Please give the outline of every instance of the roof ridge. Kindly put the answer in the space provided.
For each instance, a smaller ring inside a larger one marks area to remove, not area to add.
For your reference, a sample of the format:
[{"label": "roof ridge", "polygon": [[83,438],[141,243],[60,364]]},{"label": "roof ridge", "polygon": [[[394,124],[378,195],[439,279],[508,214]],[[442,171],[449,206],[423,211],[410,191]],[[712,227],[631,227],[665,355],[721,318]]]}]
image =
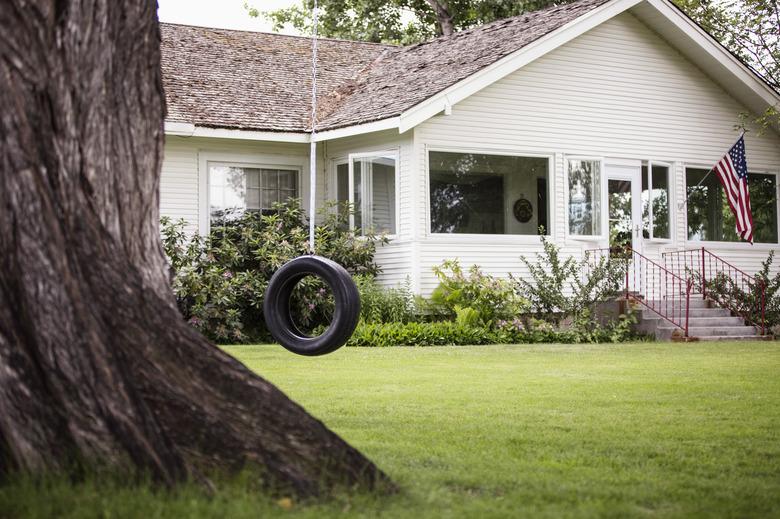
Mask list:
[{"label": "roof ridge", "polygon": [[444,42],[462,37],[475,32],[480,32],[498,25],[508,25],[509,22],[516,21],[525,17],[543,15],[559,9],[566,9],[580,4],[601,3],[605,3],[609,0],[576,0],[568,2],[554,4],[538,10],[529,10],[519,14],[512,16],[495,20],[481,24],[472,26],[448,35],[437,36],[431,39],[409,45],[397,46],[395,48],[411,48],[425,45],[433,43]]},{"label": "roof ridge", "polygon": [[[236,29],[206,26],[173,22],[165,22],[159,21],[160,26],[173,26],[186,27],[216,31],[224,31],[240,33],[258,34],[276,37],[294,38],[299,39],[311,40],[311,36],[285,34],[276,32],[260,31],[256,31],[244,29]],[[384,47],[391,48],[400,48],[403,46],[386,43],[381,43],[358,40],[353,40],[341,38],[321,37],[317,37],[318,41],[327,41]]]}]

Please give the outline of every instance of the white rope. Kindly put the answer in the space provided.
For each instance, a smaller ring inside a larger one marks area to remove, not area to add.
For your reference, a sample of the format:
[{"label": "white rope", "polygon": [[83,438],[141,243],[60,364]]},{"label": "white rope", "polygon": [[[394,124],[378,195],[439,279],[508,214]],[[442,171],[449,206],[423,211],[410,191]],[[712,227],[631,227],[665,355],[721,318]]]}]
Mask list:
[{"label": "white rope", "polygon": [[313,13],[312,44],[312,78],[311,119],[310,164],[310,189],[309,212],[310,221],[309,224],[309,242],[311,254],[315,252],[315,215],[316,193],[316,169],[317,163],[316,158],[317,148],[315,138],[316,131],[317,99],[317,47],[318,43],[317,39],[318,25],[318,1],[314,0]]}]

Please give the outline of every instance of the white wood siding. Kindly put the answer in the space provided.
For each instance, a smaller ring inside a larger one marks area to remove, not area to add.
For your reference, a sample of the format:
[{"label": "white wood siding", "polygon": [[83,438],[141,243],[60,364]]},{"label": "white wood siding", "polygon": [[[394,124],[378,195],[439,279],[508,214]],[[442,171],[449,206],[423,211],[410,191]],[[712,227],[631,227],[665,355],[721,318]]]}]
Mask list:
[{"label": "white wood siding", "polygon": [[[177,220],[184,219],[187,223],[187,231],[192,232],[202,231],[199,227],[200,167],[200,155],[224,155],[238,162],[246,161],[248,157],[272,161],[274,157],[300,157],[304,160],[309,154],[309,145],[245,140],[202,138],[193,138],[166,136],[160,184],[160,208],[161,216],[167,216]],[[305,207],[308,203],[308,165],[302,169],[300,192]],[[318,189],[320,196],[324,196],[324,179]]]},{"label": "white wood siding", "polygon": [[[551,201],[554,240],[572,254],[606,244],[565,240],[566,210],[564,206],[564,160],[565,154],[663,161],[673,164],[674,239],[669,245],[650,244],[645,251],[655,259],[666,249],[702,246],[695,242],[687,243],[685,214],[676,205],[685,198],[684,165],[713,165],[737,139],[733,129],[746,109],[690,62],[630,13],[623,13],[454,106],[451,116],[438,115],[415,128],[414,151],[420,173],[415,180],[414,191],[419,192],[414,212],[425,217],[418,219],[420,287],[425,294],[437,284],[430,268],[446,257],[459,257],[463,264],[480,263],[489,273],[523,273],[517,258],[521,254],[531,255],[540,248],[536,239],[518,236],[480,237],[476,238],[428,236],[427,149],[439,147],[504,151],[513,153],[550,154],[555,156],[554,197]],[[780,138],[773,133],[758,137],[754,131],[745,137],[750,171],[780,173]],[[706,244],[746,270],[754,271],[772,247],[765,246]]]},{"label": "white wood siding", "polygon": [[377,247],[376,262],[383,268],[378,280],[386,286],[397,286],[405,283],[408,277],[415,291],[414,282],[412,247],[412,231],[414,222],[421,218],[419,213],[415,214],[412,208],[412,165],[412,132],[400,135],[395,131],[383,131],[328,141],[324,145],[324,152],[328,160],[329,173],[326,191],[326,199],[335,201],[335,168],[334,161],[346,160],[349,154],[395,150],[398,154],[398,182],[395,187],[398,200],[398,226],[397,233],[388,244]]}]

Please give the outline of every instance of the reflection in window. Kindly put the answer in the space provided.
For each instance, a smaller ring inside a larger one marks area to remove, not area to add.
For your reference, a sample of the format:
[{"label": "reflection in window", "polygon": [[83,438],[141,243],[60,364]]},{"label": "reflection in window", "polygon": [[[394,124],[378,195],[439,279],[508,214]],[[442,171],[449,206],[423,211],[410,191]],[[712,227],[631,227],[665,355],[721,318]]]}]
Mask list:
[{"label": "reflection in window", "polygon": [[210,164],[208,177],[210,216],[212,220],[219,219],[231,219],[239,217],[247,210],[254,211],[272,212],[274,203],[285,202],[289,199],[297,197],[297,170],[289,170]]},{"label": "reflection in window", "polygon": [[[695,241],[715,241],[736,242],[741,240],[736,233],[736,222],[716,173],[708,174],[708,170],[690,168],[686,170],[688,239]],[[777,180],[775,175],[756,174],[748,173],[748,183],[754,226],[754,242],[759,243],[778,243],[777,223]]]},{"label": "reflection in window", "polygon": [[569,159],[568,164],[568,192],[569,234],[580,236],[602,236],[601,221],[601,162],[594,160],[581,160]]},{"label": "reflection in window", "polygon": [[354,212],[350,217],[352,227],[365,232],[394,234],[396,230],[396,158],[391,154],[366,157],[352,158],[352,180],[350,184],[348,163],[338,164],[336,169],[337,199],[341,211],[347,212],[350,202]]},{"label": "reflection in window", "polygon": [[540,225],[547,226],[547,185],[549,161],[545,158],[539,158],[482,154],[442,152],[431,151],[429,155],[430,205],[431,232],[451,234],[502,234],[533,235],[538,234]]},{"label": "reflection in window", "polygon": [[643,236],[647,239],[670,239],[670,222],[669,203],[670,199],[669,180],[669,167],[652,163],[649,171],[647,164],[642,164],[642,196],[641,194],[643,217]]}]

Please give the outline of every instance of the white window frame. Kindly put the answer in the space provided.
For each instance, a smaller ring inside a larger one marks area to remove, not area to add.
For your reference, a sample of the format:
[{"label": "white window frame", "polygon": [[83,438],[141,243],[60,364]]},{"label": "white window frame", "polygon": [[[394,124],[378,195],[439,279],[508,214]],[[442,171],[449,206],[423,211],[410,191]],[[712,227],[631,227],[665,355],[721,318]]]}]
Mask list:
[{"label": "white window frame", "polygon": [[[394,215],[394,233],[388,233],[384,235],[390,238],[395,238],[399,235],[400,215],[400,154],[398,148],[391,149],[361,152],[348,154],[347,158],[348,164],[348,179],[349,201],[350,205],[354,207],[354,160],[381,157],[393,157],[395,163],[394,180],[395,184],[394,203],[395,210]],[[362,182],[361,189],[361,197],[362,201],[370,201],[371,197],[370,186],[370,182]],[[344,163],[334,160],[333,164],[334,178],[334,184],[337,190],[337,165]],[[364,217],[366,212],[363,206],[361,206],[361,236],[364,232],[364,228],[365,222]],[[349,225],[350,229],[355,229],[354,218],[354,213],[350,213],[349,218]]]},{"label": "white window frame", "polygon": [[[349,160],[348,156],[337,156],[339,157],[330,158],[329,161],[328,193],[328,201],[330,202],[334,201],[338,202],[338,166],[343,165],[347,165],[349,168]],[[336,206],[330,209],[335,213],[338,209]]]},{"label": "white window frame", "polygon": [[[670,245],[674,240],[675,220],[674,210],[675,206],[674,186],[673,179],[674,163],[670,161],[648,159],[641,161],[647,164],[648,170],[648,189],[650,194],[649,207],[650,226],[649,229],[650,238],[644,238],[643,229],[642,230],[642,239],[647,242]],[[656,238],[653,231],[654,227],[652,200],[652,167],[655,165],[667,168],[667,172],[669,216],[669,238]],[[641,182],[641,173],[640,175],[640,184]]]},{"label": "white window frame", "polygon": [[[722,249],[744,249],[768,251],[776,249],[780,243],[780,171],[763,170],[763,171],[748,168],[748,173],[753,174],[770,175],[775,176],[776,198],[776,226],[778,233],[778,242],[774,243],[757,243],[751,244],[742,240],[734,242],[730,241],[690,240],[688,234],[687,175],[687,169],[693,169],[710,170],[713,166],[692,162],[682,162],[683,180],[683,193],[684,197],[682,210],[683,214],[682,220],[684,221],[684,242],[687,247],[702,247]],[[718,175],[714,171],[710,175]]]},{"label": "white window frame", "polygon": [[262,155],[256,155],[232,153],[199,152],[198,184],[198,228],[201,235],[209,234],[211,225],[210,208],[210,195],[209,170],[211,164],[239,167],[266,169],[281,169],[297,171],[297,182],[298,192],[296,197],[302,200],[308,196],[309,185],[304,185],[303,181],[308,169],[308,157]]},{"label": "white window frame", "polygon": [[495,243],[495,240],[538,244],[542,238],[537,234],[496,234],[474,233],[432,233],[430,189],[430,152],[492,155],[513,157],[543,158],[548,160],[547,194],[548,198],[548,227],[545,237],[553,238],[555,230],[555,203],[554,199],[555,187],[555,153],[534,151],[529,152],[513,150],[486,148],[425,146],[424,165],[425,169],[426,231],[427,236],[434,240],[474,243],[476,241],[484,240],[488,243]]},{"label": "white window frame", "polygon": [[[608,239],[608,191],[606,177],[606,159],[602,156],[574,155],[564,154],[563,159],[563,173],[564,183],[563,187],[564,199],[565,225],[564,234],[566,239],[589,242],[600,242]],[[592,161],[600,162],[600,183],[601,203],[600,214],[601,233],[598,235],[579,235],[570,233],[569,212],[569,160]]]}]

